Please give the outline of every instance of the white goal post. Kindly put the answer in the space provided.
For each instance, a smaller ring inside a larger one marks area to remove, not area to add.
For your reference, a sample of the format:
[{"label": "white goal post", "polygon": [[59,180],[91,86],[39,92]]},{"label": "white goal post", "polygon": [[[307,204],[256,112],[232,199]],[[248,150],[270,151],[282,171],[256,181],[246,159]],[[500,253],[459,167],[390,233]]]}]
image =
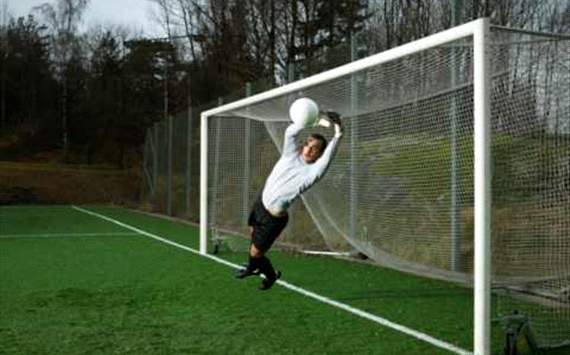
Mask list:
[{"label": "white goal post", "polygon": [[[208,218],[208,128],[209,119],[214,116],[222,116],[228,112],[241,109],[260,102],[306,89],[340,77],[345,76],[416,53],[462,39],[472,40],[473,49],[473,95],[474,149],[473,153],[474,169],[474,334],[474,354],[490,354],[491,279],[490,270],[490,213],[491,207],[490,118],[489,59],[486,53],[487,40],[489,32],[489,19],[483,18],[444,31],[427,37],[301,80],[231,103],[201,113],[201,152],[200,175],[200,253],[207,254]],[[282,107],[283,113],[287,112],[288,107]],[[284,114],[283,120],[288,119]]]}]

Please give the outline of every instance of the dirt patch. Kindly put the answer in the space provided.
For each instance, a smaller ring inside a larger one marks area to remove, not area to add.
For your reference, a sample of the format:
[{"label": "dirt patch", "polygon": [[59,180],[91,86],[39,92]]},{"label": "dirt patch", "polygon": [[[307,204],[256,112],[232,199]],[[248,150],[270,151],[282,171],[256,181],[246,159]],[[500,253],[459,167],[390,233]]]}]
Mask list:
[{"label": "dirt patch", "polygon": [[11,204],[103,204],[109,203],[127,205],[138,200],[140,181],[138,174],[131,170],[122,170],[76,167],[65,165],[0,162],[0,204],[6,205]]},{"label": "dirt patch", "polygon": [[0,205],[5,205],[28,204],[38,204],[42,203],[41,199],[31,190],[26,188],[18,187],[0,187]]}]

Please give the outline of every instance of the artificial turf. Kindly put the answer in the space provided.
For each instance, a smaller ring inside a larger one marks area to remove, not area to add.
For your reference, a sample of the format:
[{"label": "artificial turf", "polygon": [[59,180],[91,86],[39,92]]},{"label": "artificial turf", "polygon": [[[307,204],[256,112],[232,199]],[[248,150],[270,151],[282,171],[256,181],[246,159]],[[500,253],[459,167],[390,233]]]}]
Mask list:
[{"label": "artificial turf", "polygon": [[[166,244],[64,205],[56,208],[40,207],[0,207],[0,334],[0,354],[194,354],[198,353],[241,354],[337,354],[348,353],[371,354],[444,354],[450,352],[415,338],[294,292],[278,285],[266,292],[256,290],[260,279],[234,280],[231,268],[180,248]],[[408,275],[370,265],[327,257],[309,257],[273,251],[270,256],[275,266],[283,271],[287,282],[426,334],[464,349],[472,349],[472,290],[447,283]],[[89,209],[138,229],[192,248],[198,249],[198,231],[196,227],[117,208],[89,208]],[[237,264],[246,259],[246,254],[226,251],[218,256]],[[501,332],[498,326],[493,329],[493,352],[501,353]]]}]

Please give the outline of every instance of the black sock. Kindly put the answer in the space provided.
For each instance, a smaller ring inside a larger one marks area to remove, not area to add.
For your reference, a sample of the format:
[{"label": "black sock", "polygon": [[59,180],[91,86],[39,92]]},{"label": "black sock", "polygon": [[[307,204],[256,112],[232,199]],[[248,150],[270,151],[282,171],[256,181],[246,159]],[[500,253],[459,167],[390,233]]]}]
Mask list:
[{"label": "black sock", "polygon": [[276,277],[276,274],[271,262],[267,257],[263,256],[259,259],[259,266],[261,273],[262,273],[268,278],[272,279]]},{"label": "black sock", "polygon": [[260,258],[255,258],[251,256],[249,256],[249,262],[247,268],[248,269],[252,271],[254,271],[261,268]]}]

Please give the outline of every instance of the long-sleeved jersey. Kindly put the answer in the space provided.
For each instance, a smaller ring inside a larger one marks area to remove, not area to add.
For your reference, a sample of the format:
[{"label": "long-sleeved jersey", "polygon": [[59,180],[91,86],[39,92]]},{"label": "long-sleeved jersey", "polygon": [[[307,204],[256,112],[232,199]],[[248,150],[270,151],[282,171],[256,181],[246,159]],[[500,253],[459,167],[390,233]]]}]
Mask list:
[{"label": "long-sleeved jersey", "polygon": [[274,167],[267,180],[262,193],[262,201],[265,208],[271,211],[286,211],[290,205],[298,196],[309,188],[319,179],[324,175],[335,153],[340,136],[333,137],[327,146],[320,158],[311,164],[305,162],[297,147],[296,140],[298,135],[302,128],[292,123],[285,131],[283,150],[281,157]]}]

